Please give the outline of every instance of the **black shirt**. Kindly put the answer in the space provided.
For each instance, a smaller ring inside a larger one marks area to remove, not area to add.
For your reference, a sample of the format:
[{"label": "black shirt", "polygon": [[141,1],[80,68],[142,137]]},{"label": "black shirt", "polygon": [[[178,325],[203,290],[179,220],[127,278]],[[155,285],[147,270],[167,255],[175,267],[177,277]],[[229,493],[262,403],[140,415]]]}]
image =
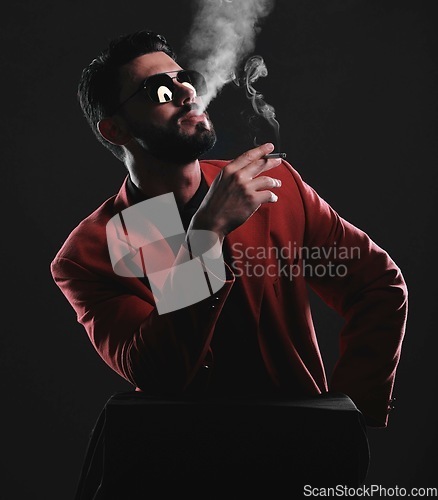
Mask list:
[{"label": "black shirt", "polygon": [[[259,348],[256,326],[250,324],[248,318],[252,317],[249,310],[249,305],[243,292],[239,278],[236,276],[234,285],[231,289],[216,325],[211,346],[213,353],[213,364],[208,391],[208,395],[213,397],[242,398],[266,397],[275,392],[266,371]],[[184,206],[178,206],[183,225],[186,231],[193,216],[198,209],[209,188],[202,174],[200,185],[194,195]],[[127,189],[132,203],[137,203],[146,199],[142,192],[136,187],[128,176]],[[225,238],[223,249],[223,258],[226,263],[230,263],[232,258],[230,249]]]}]

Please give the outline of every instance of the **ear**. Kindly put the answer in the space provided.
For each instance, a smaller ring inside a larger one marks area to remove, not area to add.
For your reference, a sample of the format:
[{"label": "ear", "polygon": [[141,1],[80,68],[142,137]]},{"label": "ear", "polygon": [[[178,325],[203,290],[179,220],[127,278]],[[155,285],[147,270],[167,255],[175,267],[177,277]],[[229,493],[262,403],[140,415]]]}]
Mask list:
[{"label": "ear", "polygon": [[100,133],[104,139],[113,144],[121,146],[125,145],[131,138],[130,134],[125,131],[113,117],[109,117],[103,119],[98,122],[97,127]]}]

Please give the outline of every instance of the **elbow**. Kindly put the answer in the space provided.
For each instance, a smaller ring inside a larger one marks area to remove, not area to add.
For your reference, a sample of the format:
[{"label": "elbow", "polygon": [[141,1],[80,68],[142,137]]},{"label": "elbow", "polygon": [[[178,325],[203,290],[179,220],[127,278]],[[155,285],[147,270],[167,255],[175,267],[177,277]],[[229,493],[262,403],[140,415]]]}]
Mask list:
[{"label": "elbow", "polygon": [[401,332],[401,337],[403,338],[406,328],[408,313],[408,297],[409,295],[407,283],[400,269],[394,265],[391,275],[391,279],[384,288],[385,292],[379,295],[378,299],[382,308],[386,308],[386,313],[390,319],[393,326],[397,325],[397,331]]},{"label": "elbow", "polygon": [[399,267],[395,265],[395,270],[396,274],[391,287],[396,292],[400,309],[403,309],[407,311],[408,303],[408,295],[409,295],[407,283],[405,278]]}]

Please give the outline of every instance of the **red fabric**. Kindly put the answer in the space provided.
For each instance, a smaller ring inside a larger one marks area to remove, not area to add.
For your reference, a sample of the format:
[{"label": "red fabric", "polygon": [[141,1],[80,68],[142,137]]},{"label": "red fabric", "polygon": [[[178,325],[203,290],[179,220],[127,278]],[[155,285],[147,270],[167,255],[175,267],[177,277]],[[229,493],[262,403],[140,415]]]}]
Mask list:
[{"label": "red fabric", "polygon": [[[211,362],[210,346],[216,322],[238,272],[252,313],[247,323],[258,339],[263,359],[273,383],[285,392],[314,395],[331,390],[348,394],[372,425],[387,427],[388,412],[406,324],[407,306],[407,288],[401,272],[390,256],[364,233],[341,217],[305,182],[291,165],[284,162],[271,173],[283,182],[276,192],[279,197],[277,203],[263,205],[241,226],[227,236],[227,243],[238,262],[229,267],[226,283],[215,295],[184,309],[161,315],[157,314],[152,293],[138,278],[119,277],[112,269],[106,239],[106,223],[116,214],[129,206],[125,182],[117,196],[111,197],[72,231],[51,264],[53,278],[76,312],[78,322],[82,324],[98,353],[109,366],[138,389],[162,396],[177,395],[188,392],[202,380],[203,366]],[[328,384],[312,320],[307,290],[307,284],[346,321],[340,333],[340,356],[332,377]],[[209,185],[227,161],[201,161],[201,167]],[[339,267],[346,276],[335,276],[327,271]],[[275,248],[284,250],[281,255],[275,254]],[[299,264],[308,266],[298,272]],[[262,248],[270,250],[263,255]]]}]

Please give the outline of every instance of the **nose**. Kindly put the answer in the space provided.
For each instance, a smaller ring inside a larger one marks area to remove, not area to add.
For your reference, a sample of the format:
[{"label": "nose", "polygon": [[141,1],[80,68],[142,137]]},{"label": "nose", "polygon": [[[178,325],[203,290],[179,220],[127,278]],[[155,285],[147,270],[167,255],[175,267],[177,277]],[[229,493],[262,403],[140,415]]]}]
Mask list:
[{"label": "nose", "polygon": [[174,79],[174,94],[173,101],[176,106],[182,106],[186,104],[190,104],[196,102],[197,95],[196,90],[190,83],[186,82],[181,83]]}]

